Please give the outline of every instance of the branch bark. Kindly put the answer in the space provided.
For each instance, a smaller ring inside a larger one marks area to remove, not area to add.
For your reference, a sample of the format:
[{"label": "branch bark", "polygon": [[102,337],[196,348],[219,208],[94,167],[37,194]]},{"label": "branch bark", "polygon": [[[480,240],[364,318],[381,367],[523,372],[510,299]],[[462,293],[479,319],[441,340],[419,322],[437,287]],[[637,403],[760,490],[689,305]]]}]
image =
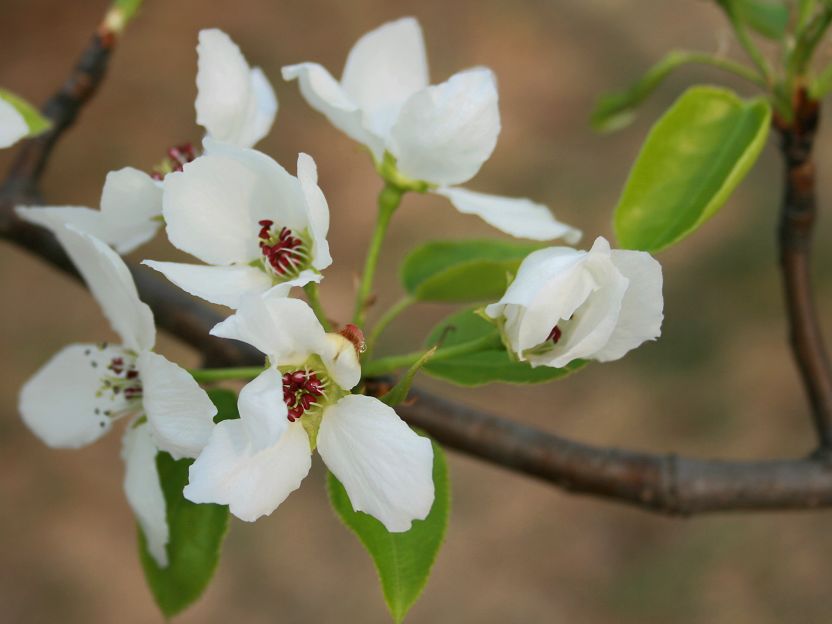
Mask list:
[{"label": "branch bark", "polygon": [[795,105],[794,119],[790,124],[779,121],[777,125],[781,138],[781,147],[785,168],[784,196],[779,231],[780,260],[792,350],[811,406],[814,424],[822,453],[832,453],[832,370],[818,321],[813,299],[810,266],[811,240],[816,216],[815,167],[813,157],[813,145],[819,118],[819,104],[808,97],[805,90],[799,93]]},{"label": "branch bark", "polygon": [[[438,397],[421,390],[414,390],[411,402],[396,409],[406,421],[435,437],[440,443],[483,460],[546,481],[565,490],[634,505],[647,510],[679,515],[732,510],[811,509],[832,506],[832,464],[820,453],[808,458],[753,462],[706,460],[597,447],[569,440]],[[781,235],[787,298],[798,360],[804,372],[822,440],[827,440],[832,399],[828,361],[822,349],[811,301],[808,273],[808,243],[815,209],[811,181],[811,137],[804,132],[784,136],[787,157],[788,189]],[[24,144],[0,191],[0,236],[71,275],[79,276],[52,234],[16,219],[14,205],[39,201],[38,183],[55,145],[102,81],[116,38],[104,28],[94,38],[63,88],[46,104],[44,111],[56,124],[48,134]],[[153,310],[159,326],[204,354],[208,366],[244,366],[262,363],[262,355],[238,343],[212,338],[207,332],[221,317],[149,271],[131,266],[140,294]],[[370,380],[368,390],[378,392],[384,380]]]}]

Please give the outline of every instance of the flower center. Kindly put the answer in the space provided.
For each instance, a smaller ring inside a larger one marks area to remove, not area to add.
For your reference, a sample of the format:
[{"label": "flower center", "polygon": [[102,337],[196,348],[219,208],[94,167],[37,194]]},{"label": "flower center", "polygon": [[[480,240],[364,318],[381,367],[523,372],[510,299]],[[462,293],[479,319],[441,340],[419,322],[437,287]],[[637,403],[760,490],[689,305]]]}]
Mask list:
[{"label": "flower center", "polygon": [[121,395],[128,401],[143,398],[142,384],[134,361],[125,362],[125,358],[120,356],[111,359],[107,369],[111,373],[102,377],[102,385],[96,396],[110,394],[112,399]]},{"label": "flower center", "polygon": [[308,246],[301,236],[295,234],[290,228],[276,226],[272,220],[265,219],[258,222],[261,227],[258,235],[263,265],[268,271],[281,278],[292,278],[301,272],[309,264],[309,251]]},{"label": "flower center", "polygon": [[161,181],[168,173],[175,172],[181,172],[185,164],[189,163],[196,159],[198,155],[196,150],[191,143],[184,143],[179,145],[168,148],[166,158],[158,165],[152,169],[151,176],[154,180]]},{"label": "flower center", "polygon": [[328,384],[327,380],[315,372],[303,369],[284,373],[282,377],[283,397],[288,409],[288,420],[293,423],[309,411],[323,407],[318,399],[326,398],[326,388]]}]

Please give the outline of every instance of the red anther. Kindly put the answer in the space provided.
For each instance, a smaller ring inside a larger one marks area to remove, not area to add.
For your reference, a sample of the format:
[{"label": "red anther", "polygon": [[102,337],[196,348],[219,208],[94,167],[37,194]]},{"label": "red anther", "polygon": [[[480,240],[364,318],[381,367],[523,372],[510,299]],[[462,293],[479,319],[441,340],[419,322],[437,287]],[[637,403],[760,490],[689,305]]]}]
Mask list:
[{"label": "red anther", "polygon": [[556,345],[560,339],[562,335],[562,331],[556,324],[548,336],[546,340],[551,340]]},{"label": "red anther", "polygon": [[346,325],[339,333],[345,338],[350,341],[353,345],[357,354],[362,353],[365,349],[365,338],[361,329],[352,323]]},{"label": "red anther", "polygon": [[290,228],[282,227],[275,235],[274,230],[274,222],[270,220],[262,220],[257,223],[261,226],[258,235],[260,241],[259,245],[263,256],[273,270],[279,275],[284,275],[294,272],[300,264],[299,257],[302,253],[303,241],[299,238],[294,236]]},{"label": "red anther", "polygon": [[134,379],[138,378],[138,371],[134,369],[130,369],[132,370],[127,371],[126,376],[127,379]]},{"label": "red anther", "polygon": [[300,370],[294,372],[291,376],[291,380],[296,384],[301,385],[305,383],[308,378],[306,371]]}]

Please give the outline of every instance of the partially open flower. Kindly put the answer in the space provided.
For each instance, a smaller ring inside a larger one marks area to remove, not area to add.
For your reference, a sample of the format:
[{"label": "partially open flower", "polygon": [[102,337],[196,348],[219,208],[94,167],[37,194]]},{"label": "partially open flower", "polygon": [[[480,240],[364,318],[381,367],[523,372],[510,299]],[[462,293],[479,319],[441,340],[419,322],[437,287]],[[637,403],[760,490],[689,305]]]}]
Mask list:
[{"label": "partially open flower", "polygon": [[0,149],[9,147],[28,135],[29,128],[22,114],[10,103],[0,97]]},{"label": "partially open flower", "polygon": [[361,377],[355,332],[326,333],[305,301],[272,295],[247,297],[238,312],[212,329],[212,335],[244,341],[268,355],[269,367],[240,391],[238,405],[241,419],[221,421],[191,469],[185,496],[194,502],[228,504],[233,515],[250,522],[273,511],[299,485],[311,467],[311,451],[317,448],[323,460],[345,488],[355,509],[375,516],[392,532],[408,531],[413,520],[426,518],[435,497],[432,477],[433,451],[429,440],[414,433],[389,406],[372,397],[349,394]]},{"label": "partially open flower", "polygon": [[100,210],[75,206],[18,207],[17,212],[21,218],[48,228],[56,232],[62,231],[62,226],[68,224],[95,237],[111,246],[121,254],[129,253],[152,238],[161,226],[162,200],[162,189],[147,174],[134,168],[127,167],[107,174],[100,201]]},{"label": "partially open flower", "polygon": [[206,154],[185,166],[182,172],[169,174],[165,179],[163,209],[169,239],[174,246],[197,257],[209,266],[145,260],[147,265],[159,271],[184,290],[211,302],[236,308],[244,295],[275,290],[285,295],[294,286],[320,281],[322,271],[332,263],[326,238],[329,227],[329,210],[323,194],[317,184],[317,170],[313,159],[305,154],[299,154],[296,178],[290,174],[271,158],[255,150],[206,141]]},{"label": "partially open flower", "polygon": [[429,86],[427,58],[421,29],[415,18],[404,18],[386,24],[364,35],[350,50],[340,83],[320,64],[307,62],[282,68],[285,80],[299,80],[301,93],[312,107],[322,113],[338,128],[370,149],[379,170],[389,179],[424,190],[433,190],[449,199],[460,212],[477,215],[493,226],[515,236],[539,240],[562,238],[575,243],[581,235],[579,231],[556,220],[547,207],[527,199],[483,194],[451,186],[469,181],[493,152],[500,129],[497,88],[494,74],[488,68],[473,68],[458,73],[439,85]]},{"label": "partially open flower", "polygon": [[164,501],[155,464],[156,449],[162,449],[177,457],[195,457],[206,443],[210,434],[216,409],[206,394],[185,370],[152,351],[155,341],[155,327],[151,311],[139,298],[129,270],[119,256],[102,242],[69,226],[57,235],[121,340],[121,344],[72,344],[57,353],[22,387],[19,406],[24,422],[47,445],[57,448],[77,448],[93,442],[109,431],[117,419],[131,419],[125,434],[123,455],[127,464],[125,489],[147,539],[149,550],[161,567],[167,565],[165,546],[168,538]]},{"label": "partially open flower", "polygon": [[652,340],[660,336],[663,317],[662,274],[660,264],[644,251],[611,250],[607,241],[600,236],[588,252],[565,247],[546,248],[532,253],[523,261],[515,278],[500,301],[485,307],[485,314],[501,327],[505,344],[521,361],[527,361],[533,366],[563,367],[577,359],[592,359],[604,362],[618,359],[647,340]]},{"label": "partially open flower", "polygon": [[239,48],[226,33],[218,29],[204,29],[199,32],[197,85],[198,93],[195,103],[198,124],[204,127],[209,138],[241,147],[251,147],[267,135],[277,114],[278,104],[273,88],[259,67],[250,68]]}]

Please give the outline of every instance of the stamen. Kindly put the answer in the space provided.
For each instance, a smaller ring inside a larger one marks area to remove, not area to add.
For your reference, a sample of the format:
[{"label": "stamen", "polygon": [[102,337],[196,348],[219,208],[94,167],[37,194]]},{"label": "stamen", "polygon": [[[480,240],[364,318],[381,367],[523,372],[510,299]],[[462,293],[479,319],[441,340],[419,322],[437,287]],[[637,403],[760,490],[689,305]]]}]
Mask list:
[{"label": "stamen", "polygon": [[302,238],[298,237],[288,227],[282,227],[276,232],[276,227],[273,220],[264,219],[258,222],[260,229],[258,233],[259,243],[265,266],[279,277],[287,278],[295,275],[301,271],[304,265],[309,262],[309,252]]},{"label": "stamen", "polygon": [[546,339],[551,341],[555,344],[557,344],[562,336],[562,332],[558,325],[555,325]]},{"label": "stamen", "polygon": [[198,154],[196,150],[192,144],[188,142],[168,148],[166,158],[157,166],[152,169],[151,176],[154,180],[161,181],[167,174],[175,171],[179,172],[183,171],[184,165],[191,162],[197,158]]},{"label": "stamen", "polygon": [[282,384],[284,401],[288,409],[288,421],[293,422],[302,417],[309,410],[321,406],[314,400],[325,395],[326,382],[320,379],[315,372],[311,372],[307,370],[297,370],[284,373],[282,377]]},{"label": "stamen", "polygon": [[365,337],[361,329],[355,325],[350,323],[344,326],[344,328],[338,333],[353,344],[357,354],[363,353],[366,349]]}]

